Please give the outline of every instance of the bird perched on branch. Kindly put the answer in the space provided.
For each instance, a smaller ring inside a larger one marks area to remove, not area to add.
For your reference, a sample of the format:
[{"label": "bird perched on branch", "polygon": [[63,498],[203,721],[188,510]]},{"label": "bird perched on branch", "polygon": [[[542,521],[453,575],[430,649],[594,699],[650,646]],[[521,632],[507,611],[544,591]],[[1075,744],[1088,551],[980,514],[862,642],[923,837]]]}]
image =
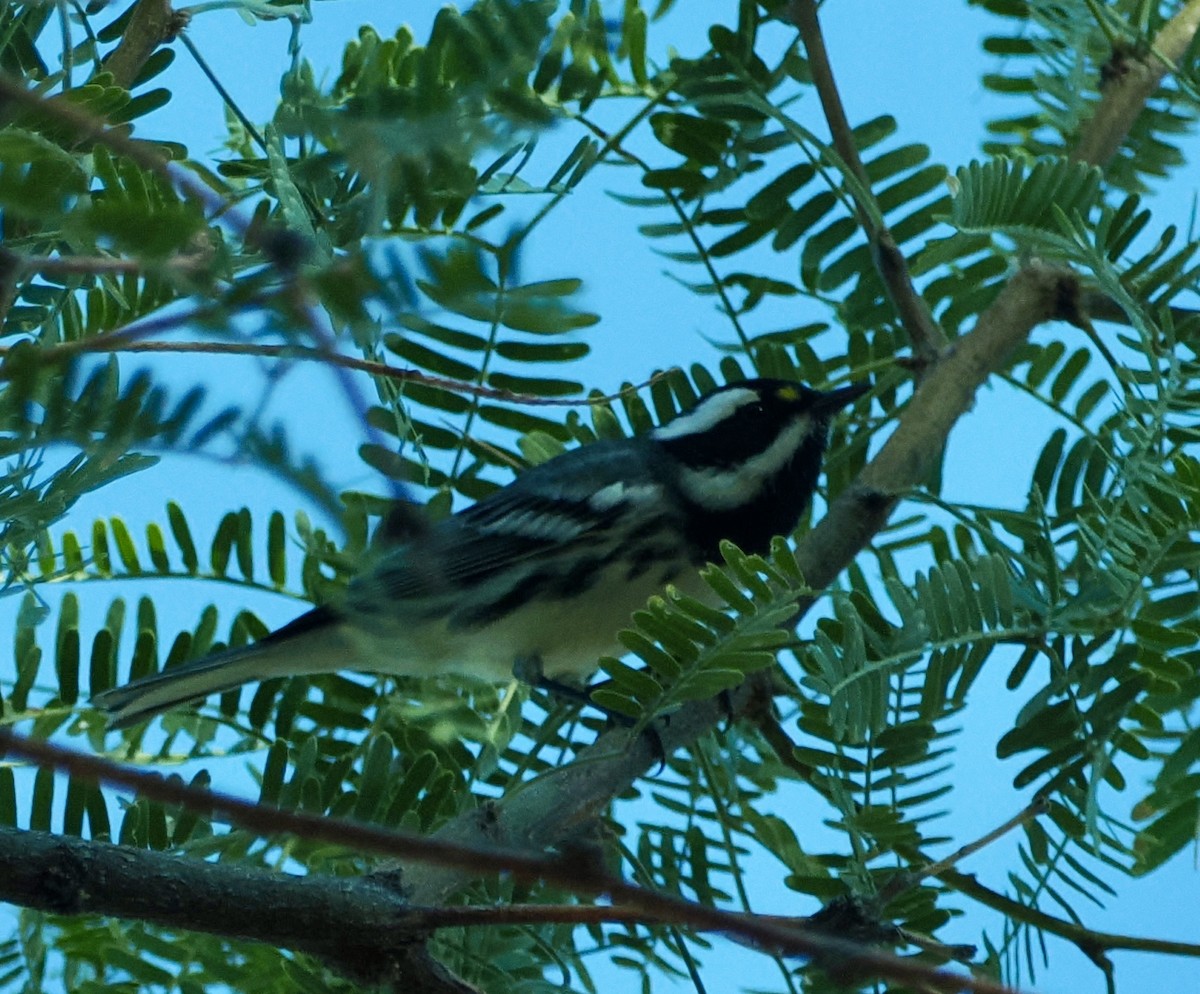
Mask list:
[{"label": "bird perched on branch", "polygon": [[782,380],[752,379],[724,386],[702,397],[693,408],[644,436],[594,443],[566,452],[522,474],[512,483],[402,543],[351,582],[339,603],[317,607],[252,645],[198,659],[98,695],[93,703],[108,712],[113,727],[128,726],[180,704],[269,678],[353,669],[400,675],[466,674],[502,683],[516,671],[579,679],[595,671],[600,656],[621,652],[615,637],[647,599],[670,583],[700,594],[699,568],[718,557],[719,542],[728,539],[750,554],[766,552],[772,537],[792,532],[814,493],[833,414],[866,392],[865,384],[824,392]]}]

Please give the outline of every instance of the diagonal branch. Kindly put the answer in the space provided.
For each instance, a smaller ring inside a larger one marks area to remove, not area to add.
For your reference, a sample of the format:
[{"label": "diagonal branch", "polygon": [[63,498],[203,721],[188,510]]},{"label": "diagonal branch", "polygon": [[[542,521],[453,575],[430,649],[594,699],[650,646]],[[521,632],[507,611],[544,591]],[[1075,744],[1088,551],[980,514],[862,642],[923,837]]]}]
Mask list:
[{"label": "diagonal branch", "polygon": [[979,882],[974,874],[965,873],[951,868],[942,868],[934,875],[950,887],[985,906],[1001,912],[1013,920],[1070,941],[1094,961],[1108,952],[1124,950],[1154,953],[1200,959],[1200,943],[1100,932],[1054,916],[994,890]]},{"label": "diagonal branch", "polygon": [[[1166,75],[1175,71],[1179,62],[1189,51],[1200,28],[1200,0],[1189,0],[1161,29],[1145,54],[1120,54],[1116,78],[1104,87],[1101,99],[1094,114],[1082,129],[1071,155],[1073,159],[1102,166],[1116,154],[1147,102],[1157,91]],[[1119,55],[1114,53],[1114,63]]]},{"label": "diagonal branch", "polygon": [[[823,108],[835,151],[858,182],[850,187],[856,201],[859,224],[867,234],[876,268],[909,338],[915,356],[923,368],[936,362],[947,343],[944,333],[933,318],[928,306],[913,284],[906,260],[871,193],[870,181],[861,160],[833,73],[820,24],[815,0],[793,0],[785,7],[783,16],[797,28],[804,43],[814,84]],[[871,198],[864,204],[861,198]]]},{"label": "diagonal branch", "polygon": [[[758,948],[789,956],[810,957],[846,976],[876,976],[936,991],[972,990],[981,994],[1012,994],[1011,989],[987,978],[963,977],[851,941],[792,926],[792,920],[733,913],[642,888],[572,859],[542,855],[529,849],[501,848],[485,840],[475,847],[437,835],[430,837],[307,812],[277,809],[119,765],[105,759],[0,729],[0,750],[85,779],[138,789],[147,797],[207,814],[216,813],[261,833],[286,832],[379,855],[417,857],[471,872],[504,873],[524,882],[544,880],[581,893],[607,897],[614,904],[650,920],[674,922],[699,929],[726,932]],[[236,934],[257,939],[263,934],[334,957],[341,970],[357,977],[367,963],[382,958],[378,948],[360,945],[360,936],[342,922],[343,903],[356,887],[370,888],[371,908],[355,912],[355,918],[374,909],[400,933],[396,909],[380,894],[394,883],[383,874],[357,879],[348,886],[322,881],[304,896],[318,899],[314,916],[305,923],[321,935],[280,934],[293,908],[265,901],[254,914],[226,912],[230,925],[213,927],[213,915],[236,894],[238,903],[246,899],[241,887],[230,891],[219,867],[199,860],[191,864],[187,885],[162,878],[162,888],[148,888],[143,870],[162,872],[174,858],[157,855],[145,866],[141,850],[6,829],[0,838],[0,896],[64,913],[114,913],[114,903],[133,916],[187,928],[187,910],[194,902],[206,908],[205,930],[229,935],[236,919]],[[411,929],[385,942],[381,967],[371,971],[376,983],[412,961],[410,947],[424,948]],[[654,754],[644,737],[622,730],[625,748]],[[265,880],[267,871],[236,870],[237,882]],[[405,899],[412,899],[411,889],[404,880]],[[417,916],[417,930],[430,924]],[[144,901],[128,891],[142,890]],[[41,848],[42,860],[29,858]],[[292,881],[281,886],[305,889]],[[279,891],[266,884],[271,898]],[[440,989],[451,989],[451,977]]]},{"label": "diagonal branch", "polygon": [[115,84],[126,89],[131,89],[150,56],[162,45],[175,39],[188,24],[191,16],[187,11],[175,11],[169,0],[138,0],[118,45],[103,59],[103,69],[113,75]]}]

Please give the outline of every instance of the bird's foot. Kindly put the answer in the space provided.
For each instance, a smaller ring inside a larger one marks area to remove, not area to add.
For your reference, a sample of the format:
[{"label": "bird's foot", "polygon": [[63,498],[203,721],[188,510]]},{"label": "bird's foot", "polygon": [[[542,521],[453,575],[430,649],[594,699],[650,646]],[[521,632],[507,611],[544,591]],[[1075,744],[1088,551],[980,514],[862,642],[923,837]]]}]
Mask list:
[{"label": "bird's foot", "polygon": [[548,677],[544,673],[542,661],[538,655],[519,657],[514,661],[513,674],[516,679],[532,687],[546,692],[556,699],[583,707],[591,707],[601,712],[610,723],[622,727],[632,727],[637,723],[627,715],[616,712],[597,704],[592,700],[591,693],[597,687],[581,687]]},{"label": "bird's foot", "polygon": [[521,682],[546,692],[552,696],[576,705],[591,707],[603,714],[611,726],[626,729],[640,729],[640,734],[647,737],[656,759],[656,772],[665,768],[666,752],[662,737],[655,725],[656,721],[669,722],[669,715],[647,721],[635,719],[629,715],[605,707],[595,702],[591,695],[593,691],[606,685],[609,681],[582,688],[547,677],[544,673],[541,659],[537,656],[527,656],[516,659],[513,668],[514,677]]}]

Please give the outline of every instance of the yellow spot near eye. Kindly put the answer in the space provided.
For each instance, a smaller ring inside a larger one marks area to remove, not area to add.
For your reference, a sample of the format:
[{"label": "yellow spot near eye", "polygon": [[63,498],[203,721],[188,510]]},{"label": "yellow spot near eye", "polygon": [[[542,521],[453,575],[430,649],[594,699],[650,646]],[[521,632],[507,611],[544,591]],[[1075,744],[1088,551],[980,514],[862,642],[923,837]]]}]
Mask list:
[{"label": "yellow spot near eye", "polygon": [[799,400],[801,396],[799,390],[792,386],[785,386],[778,389],[777,395],[780,400],[788,402],[794,402]]}]

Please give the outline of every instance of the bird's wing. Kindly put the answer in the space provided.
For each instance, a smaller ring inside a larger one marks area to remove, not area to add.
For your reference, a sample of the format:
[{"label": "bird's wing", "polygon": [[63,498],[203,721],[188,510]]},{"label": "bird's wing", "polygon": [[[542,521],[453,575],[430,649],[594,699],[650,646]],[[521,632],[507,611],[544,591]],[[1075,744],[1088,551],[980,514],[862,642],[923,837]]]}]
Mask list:
[{"label": "bird's wing", "polygon": [[523,474],[517,480],[465,510],[434,525],[427,533],[389,554],[353,585],[352,595],[384,596],[393,601],[417,601],[467,590],[525,562],[599,555],[619,541],[627,540],[634,529],[668,517],[664,488],[654,473],[643,447],[626,442],[598,443],[574,450]]}]

